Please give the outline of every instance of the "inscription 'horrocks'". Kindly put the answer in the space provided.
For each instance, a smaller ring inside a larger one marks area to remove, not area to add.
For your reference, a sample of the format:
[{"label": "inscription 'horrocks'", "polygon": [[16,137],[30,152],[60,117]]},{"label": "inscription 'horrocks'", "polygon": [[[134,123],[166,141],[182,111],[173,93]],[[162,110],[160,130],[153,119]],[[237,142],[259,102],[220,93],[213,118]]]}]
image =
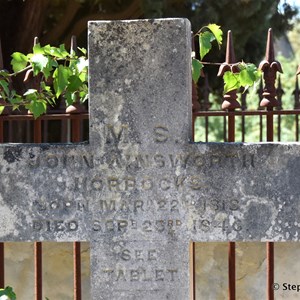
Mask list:
[{"label": "inscription 'horrocks'", "polygon": [[218,144],[190,143],[191,106],[190,27],[188,20],[176,19],[104,22],[93,22],[89,23],[90,97],[90,140],[88,144],[66,145],[5,145],[0,148],[0,235],[2,241],[41,241],[45,240],[64,241],[89,240],[91,245],[91,264],[92,300],[170,299],[181,300],[189,298],[189,265],[188,249],[190,241],[265,240],[298,240],[300,209],[299,205],[300,185],[300,148],[298,144]]}]

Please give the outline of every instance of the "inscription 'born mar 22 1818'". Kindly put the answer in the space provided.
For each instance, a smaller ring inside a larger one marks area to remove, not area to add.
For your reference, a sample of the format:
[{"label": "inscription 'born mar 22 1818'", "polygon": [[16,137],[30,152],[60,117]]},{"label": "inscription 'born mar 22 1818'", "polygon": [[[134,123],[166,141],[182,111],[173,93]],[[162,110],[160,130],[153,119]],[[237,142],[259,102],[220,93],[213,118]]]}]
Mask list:
[{"label": "inscription 'born mar 22 1818'", "polygon": [[91,241],[91,279],[92,299],[127,299],[173,299],[184,300],[189,298],[189,282],[188,249],[190,241],[298,240],[300,187],[300,148],[298,144],[208,144],[191,142],[191,74],[190,23],[182,19],[99,22],[95,21],[89,23],[90,99],[90,142],[74,145],[3,145],[0,149],[0,236],[2,241]]}]

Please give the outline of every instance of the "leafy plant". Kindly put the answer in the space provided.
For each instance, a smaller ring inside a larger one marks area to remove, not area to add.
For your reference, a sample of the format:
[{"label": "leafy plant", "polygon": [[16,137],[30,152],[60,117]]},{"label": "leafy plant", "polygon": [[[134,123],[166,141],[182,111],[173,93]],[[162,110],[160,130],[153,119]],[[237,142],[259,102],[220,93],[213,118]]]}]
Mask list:
[{"label": "leafy plant", "polygon": [[[64,45],[57,47],[47,45],[42,47],[39,43],[33,47],[33,52],[26,55],[22,53],[18,52],[13,53],[11,63],[14,73],[11,74],[4,70],[0,70],[0,96],[3,100],[0,103],[0,115],[6,106],[11,106],[13,110],[24,107],[33,113],[34,118],[38,118],[41,115],[46,112],[48,105],[55,105],[58,99],[62,97],[65,101],[66,105],[70,105],[77,101],[84,102],[88,99],[88,95],[87,76],[88,62],[85,49],[79,48],[81,55],[77,55],[75,51],[67,52]],[[192,57],[192,75],[194,82],[198,81],[204,64],[217,64],[204,62],[203,59],[212,48],[212,43],[215,41],[220,49],[223,33],[219,26],[215,24],[210,24],[201,28],[196,34],[199,38],[199,50],[200,60]],[[261,76],[255,65],[239,62],[232,68],[224,73],[224,93],[243,87],[248,87],[254,84]],[[20,95],[11,85],[11,77],[26,71],[25,78],[25,82],[29,78],[35,78],[33,86]]]},{"label": "leafy plant", "polygon": [[[219,25],[214,24],[210,24],[203,27],[195,34],[199,39],[199,52],[200,60],[199,60],[192,56],[192,77],[195,84],[199,80],[204,64],[215,64],[217,63],[202,62],[203,58],[208,54],[212,47],[212,43],[215,41],[220,49],[223,33]],[[229,70],[225,71],[223,76],[224,82],[224,94],[242,87],[247,88],[251,86],[261,78],[261,72],[257,69],[255,65],[243,62],[239,62],[228,67]],[[217,65],[221,65],[219,62]]]},{"label": "leafy plant", "polygon": [[3,297],[1,296],[7,296],[8,298],[8,299],[12,300],[16,300],[16,295],[11,287],[8,286],[4,289],[0,289],[0,299],[4,298],[3,299],[5,298]]},{"label": "leafy plant", "polygon": [[[48,105],[54,105],[60,97],[63,97],[68,106],[77,101],[85,102],[88,97],[87,75],[88,63],[86,55],[86,50],[82,48],[78,48],[82,55],[78,56],[75,51],[67,52],[64,45],[57,47],[47,45],[42,47],[39,43],[33,47],[33,52],[26,55],[22,53],[18,52],[13,53],[11,63],[14,73],[11,74],[4,70],[0,70],[0,96],[5,101],[0,104],[0,112],[1,114],[6,106],[11,106],[13,110],[17,109],[22,106],[29,110],[36,118],[45,113]],[[31,77],[36,78],[35,86],[29,89],[22,94],[18,94],[16,90],[12,88],[10,82],[12,77],[22,72],[26,72],[24,81]]]}]

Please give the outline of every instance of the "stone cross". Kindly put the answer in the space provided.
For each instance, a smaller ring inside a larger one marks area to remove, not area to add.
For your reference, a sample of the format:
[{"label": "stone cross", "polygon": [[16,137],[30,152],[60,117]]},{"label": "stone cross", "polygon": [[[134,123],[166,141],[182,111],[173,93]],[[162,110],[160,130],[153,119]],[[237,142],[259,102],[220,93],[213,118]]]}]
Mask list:
[{"label": "stone cross", "polygon": [[271,241],[299,240],[298,233],[300,225],[300,148],[298,144],[261,144],[191,143],[191,30],[189,22],[184,19],[89,22],[90,120],[90,142],[82,144],[50,145],[26,145],[14,144],[0,145],[0,241],[91,241],[91,292],[93,300],[164,299],[181,300],[189,298],[189,242],[194,241]]}]

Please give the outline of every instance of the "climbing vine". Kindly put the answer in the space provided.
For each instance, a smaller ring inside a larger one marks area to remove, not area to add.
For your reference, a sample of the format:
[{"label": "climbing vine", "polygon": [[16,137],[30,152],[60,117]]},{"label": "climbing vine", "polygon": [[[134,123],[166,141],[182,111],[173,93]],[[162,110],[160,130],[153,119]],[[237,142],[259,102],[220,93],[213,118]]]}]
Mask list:
[{"label": "climbing vine", "polygon": [[[11,63],[14,73],[11,74],[5,70],[0,70],[0,95],[3,100],[0,104],[0,112],[1,114],[6,106],[11,106],[13,110],[17,109],[22,106],[29,110],[37,118],[41,115],[46,112],[47,105],[54,105],[61,96],[68,106],[77,101],[85,102],[88,97],[87,75],[88,65],[88,61],[86,55],[86,51],[83,47],[78,49],[82,55],[77,55],[75,51],[67,52],[64,45],[57,47],[47,45],[42,47],[39,43],[33,47],[33,52],[26,55],[22,53],[18,52],[13,53]],[[11,77],[24,72],[25,74],[24,81],[35,78],[34,88],[30,88],[22,94],[17,93],[17,91],[11,87]]]},{"label": "climbing vine", "polygon": [[[220,50],[222,42],[223,33],[219,25],[214,24],[210,24],[203,27],[195,34],[198,38],[199,44],[199,54],[200,60],[196,59],[194,54],[192,58],[192,77],[194,82],[197,83],[201,75],[201,72],[205,64],[224,65],[220,63],[215,63],[203,62],[203,59],[210,51],[214,42],[216,42]],[[261,78],[261,71],[257,69],[255,65],[251,63],[239,62],[229,66],[228,71],[226,68],[223,76],[224,82],[224,93],[226,93],[236,89],[240,89],[242,86],[246,89],[251,86]]]},{"label": "climbing vine", "polygon": [[[85,48],[78,48],[80,56],[75,51],[67,52],[64,45],[57,47],[47,45],[42,47],[39,43],[33,47],[32,53],[26,55],[22,53],[18,52],[13,53],[11,62],[13,73],[10,73],[5,70],[0,70],[0,110],[0,114],[3,112],[6,106],[10,106],[14,110],[19,109],[21,106],[33,113],[34,118],[37,118],[46,112],[48,105],[55,105],[60,98],[64,99],[66,105],[70,105],[77,101],[84,103],[88,98],[88,87],[87,83],[88,63]],[[203,68],[205,64],[212,64],[223,65],[220,63],[214,63],[204,62],[203,59],[210,51],[215,41],[220,49],[223,33],[219,26],[215,24],[210,24],[201,28],[196,34],[199,41],[199,60],[194,57],[192,59],[192,77],[195,84],[199,79]],[[247,88],[255,83],[261,76],[261,72],[252,64],[248,64],[244,62],[234,64],[234,68],[225,71],[223,76],[224,82],[224,93],[243,87]],[[35,79],[33,86],[20,94],[12,87],[11,78],[21,73],[24,73],[24,81]]]}]

